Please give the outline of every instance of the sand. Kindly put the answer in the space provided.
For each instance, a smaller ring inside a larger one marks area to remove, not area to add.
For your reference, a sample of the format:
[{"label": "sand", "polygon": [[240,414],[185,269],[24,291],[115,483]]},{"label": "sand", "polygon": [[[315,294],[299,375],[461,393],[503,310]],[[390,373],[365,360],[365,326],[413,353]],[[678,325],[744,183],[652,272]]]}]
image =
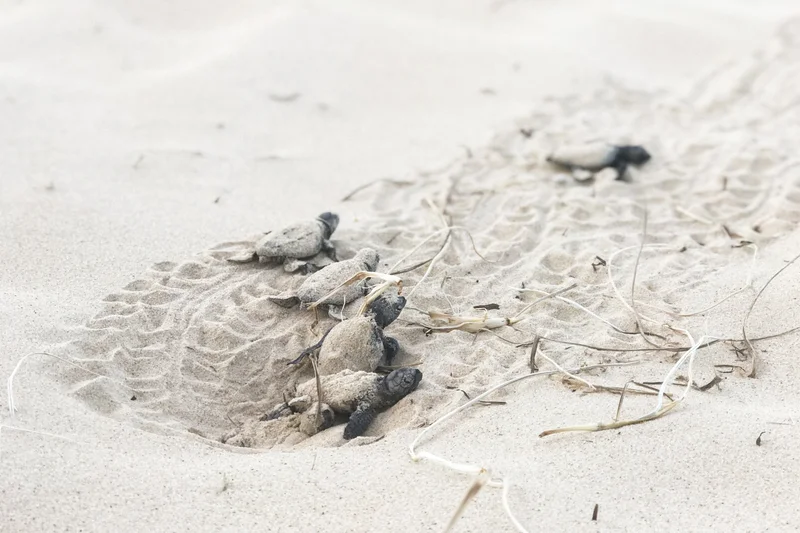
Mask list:
[{"label": "sand", "polygon": [[[4,178],[0,182],[0,235],[3,245],[0,376],[9,376],[25,354],[46,350],[81,366],[37,354],[24,360],[14,380],[15,416],[0,399],[0,515],[4,531],[140,530],[171,531],[443,531],[474,477],[409,457],[408,446],[433,421],[495,384],[528,373],[529,350],[513,346],[537,336],[617,348],[648,346],[634,331],[630,286],[636,271],[634,303],[657,344],[688,345],[687,336],[662,326],[665,322],[701,336],[738,337],[756,290],[800,251],[796,101],[800,22],[789,3],[633,3],[548,2],[323,3],[125,5],[92,1],[74,4],[10,4],[2,7],[3,43]],[[797,519],[797,334],[756,342],[757,374],[751,379],[722,365],[751,366],[725,343],[699,350],[692,377],[702,386],[717,374],[723,381],[704,392],[691,389],[684,402],[660,420],[611,431],[537,437],[544,429],[612,420],[619,396],[587,389],[564,375],[529,379],[490,396],[507,404],[471,407],[423,436],[418,449],[483,467],[508,480],[508,504],[527,530],[795,530]],[[307,439],[287,427],[240,446],[223,445],[221,436],[253,422],[311,374],[285,365],[335,322],[327,317],[312,330],[313,313],[277,307],[266,298],[298,287],[304,277],[259,265],[231,265],[225,258],[252,245],[260,233],[330,209],[342,217],[333,239],[344,258],[369,245],[380,253],[382,273],[436,230],[441,232],[402,265],[434,256],[444,240],[443,222],[468,229],[483,259],[476,254],[464,230],[456,229],[425,280],[425,267],[401,274],[409,304],[387,333],[400,341],[399,365],[420,363],[424,378],[417,391],[377,418],[365,437],[345,443],[339,426]],[[598,386],[662,380],[676,360],[670,353],[606,351],[541,341],[541,353],[564,367],[634,361],[638,363],[580,375]],[[598,141],[644,144],[654,157],[622,183],[605,171],[584,185],[544,161],[558,145]],[[497,303],[489,317],[512,317],[541,294],[578,283],[563,295],[603,318],[605,323],[560,299],[533,306],[525,321],[487,333],[424,331],[428,310],[480,317],[474,305]],[[800,280],[794,264],[763,292],[746,323],[749,337],[765,336],[800,324],[794,305]],[[484,488],[456,525],[455,531],[513,531],[497,488]],[[652,396],[627,396],[622,417],[638,417],[654,407]],[[713,309],[687,318],[740,289],[753,284]],[[636,265],[647,212],[645,246]],[[347,192],[379,180],[342,202]],[[554,368],[539,356],[541,370]]]}]

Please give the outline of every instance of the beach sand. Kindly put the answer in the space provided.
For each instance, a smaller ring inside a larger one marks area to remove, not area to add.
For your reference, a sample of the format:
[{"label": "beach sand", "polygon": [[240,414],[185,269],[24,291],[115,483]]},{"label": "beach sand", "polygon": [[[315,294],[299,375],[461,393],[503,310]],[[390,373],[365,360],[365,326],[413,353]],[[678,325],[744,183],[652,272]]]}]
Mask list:
[{"label": "beach sand", "polygon": [[[0,515],[3,531],[443,531],[475,478],[409,454],[409,444],[437,419],[494,385],[529,373],[530,347],[516,347],[540,335],[540,370],[635,362],[579,374],[594,385],[623,387],[628,381],[661,382],[678,359],[672,351],[623,351],[651,347],[636,331],[636,310],[652,344],[682,347],[722,338],[763,337],[798,326],[799,265],[791,265],[750,304],[769,278],[800,252],[800,163],[795,154],[800,120],[794,89],[800,81],[800,20],[789,2],[643,3],[459,2],[230,3],[126,4],[89,1],[69,5],[9,3],[0,8],[4,171],[0,184],[1,376],[13,374],[14,415],[0,398]],[[755,341],[756,373],[742,342],[698,348],[690,377],[708,390],[689,390],[684,401],[658,420],[613,430],[538,436],[545,429],[612,421],[620,398],[560,374],[526,379],[489,396],[506,404],[470,407],[424,435],[415,450],[483,468],[507,484],[509,508],[527,531],[796,530],[798,389],[797,334]],[[378,417],[364,438],[344,442],[340,425],[310,438],[257,419],[312,373],[285,365],[336,321],[306,311],[276,307],[267,297],[293,290],[304,277],[260,265],[231,265],[225,258],[250,247],[259,234],[331,210],[342,217],[333,239],[343,258],[368,245],[380,252],[382,273],[434,232],[440,232],[397,268],[438,256],[428,276],[424,266],[401,275],[409,304],[387,331],[401,343],[397,364],[418,364],[424,375],[418,390]],[[583,184],[545,160],[560,145],[599,141],[644,145],[654,158],[619,181],[607,170]],[[573,285],[563,296],[538,303],[513,326],[482,333],[426,331],[429,310],[480,317],[479,304],[498,303],[492,317],[514,317],[537,297]],[[514,531],[498,487],[485,487],[466,509],[453,531]],[[624,401],[622,419],[652,411],[655,397],[630,394]],[[238,446],[225,445],[223,435],[237,435]]]}]

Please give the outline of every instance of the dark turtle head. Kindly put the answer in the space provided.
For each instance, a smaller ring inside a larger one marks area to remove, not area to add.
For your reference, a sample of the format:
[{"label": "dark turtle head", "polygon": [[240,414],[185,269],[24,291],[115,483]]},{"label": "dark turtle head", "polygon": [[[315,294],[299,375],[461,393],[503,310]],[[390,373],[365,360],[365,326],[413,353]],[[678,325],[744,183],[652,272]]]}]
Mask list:
[{"label": "dark turtle head", "polygon": [[415,368],[405,367],[394,370],[384,378],[384,383],[385,389],[389,396],[393,400],[398,401],[416,389],[422,378],[422,372]]},{"label": "dark turtle head", "polygon": [[380,297],[373,302],[370,307],[370,312],[374,317],[376,324],[383,329],[397,319],[406,304],[406,298],[395,293],[383,293]]},{"label": "dark turtle head", "polygon": [[326,212],[321,214],[316,218],[323,223],[326,228],[325,234],[325,238],[328,239],[334,232],[337,229],[339,221],[339,217],[336,213]]},{"label": "dark turtle head", "polygon": [[618,157],[631,164],[636,165],[642,164],[648,161],[652,157],[643,146],[627,145],[625,146],[619,146],[619,153]]}]

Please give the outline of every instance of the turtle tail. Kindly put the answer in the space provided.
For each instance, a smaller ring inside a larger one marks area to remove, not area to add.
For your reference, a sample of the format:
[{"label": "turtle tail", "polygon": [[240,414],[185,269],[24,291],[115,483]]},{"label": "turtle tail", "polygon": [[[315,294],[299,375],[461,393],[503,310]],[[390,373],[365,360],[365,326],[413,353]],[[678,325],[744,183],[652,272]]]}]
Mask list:
[{"label": "turtle tail", "polygon": [[239,254],[227,258],[227,261],[232,263],[243,264],[258,261],[260,256],[255,252],[244,252]]},{"label": "turtle tail", "polygon": [[374,419],[377,413],[376,413],[375,409],[365,407],[360,405],[351,415],[348,422],[344,430],[344,439],[349,440],[362,435]]}]

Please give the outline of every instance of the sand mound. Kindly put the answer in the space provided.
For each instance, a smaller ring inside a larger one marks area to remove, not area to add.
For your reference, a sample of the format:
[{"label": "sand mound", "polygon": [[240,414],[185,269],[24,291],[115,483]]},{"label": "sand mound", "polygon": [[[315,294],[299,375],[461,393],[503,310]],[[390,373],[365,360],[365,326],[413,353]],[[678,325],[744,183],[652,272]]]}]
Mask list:
[{"label": "sand mound", "polygon": [[[706,290],[719,269],[739,270],[744,285],[753,251],[748,241],[761,245],[795,227],[800,218],[800,160],[793,156],[800,123],[793,89],[800,80],[799,21],[792,22],[763,52],[716,72],[679,97],[631,91],[613,84],[589,98],[559,97],[542,102],[533,113],[484,148],[471,151],[445,168],[402,182],[383,181],[353,196],[358,220],[344,220],[334,237],[346,256],[364,245],[380,251],[382,272],[448,221],[455,228],[431,275],[417,287],[425,267],[402,274],[407,291],[414,290],[405,311],[390,330],[403,348],[396,364],[422,362],[423,380],[418,390],[379,418],[367,434],[378,435],[399,427],[420,427],[465,400],[460,388],[471,395],[504,378],[527,370],[527,352],[506,341],[523,342],[537,335],[578,341],[590,330],[599,345],[641,346],[642,338],[614,330],[560,300],[543,301],[518,328],[480,334],[427,332],[418,325],[430,322],[421,311],[437,309],[461,315],[479,315],[473,305],[495,303],[500,307],[490,316],[512,316],[539,295],[530,290],[552,291],[577,283],[567,296],[628,333],[637,329],[631,314],[610,291],[608,266],[626,299],[647,209],[646,243],[639,266],[635,295],[651,331],[676,342],[686,342],[662,326],[669,316],[662,311],[684,311],[685,292]],[[280,308],[265,299],[301,284],[303,277],[259,265],[232,265],[224,260],[230,251],[252,245],[247,242],[224,243],[186,261],[157,263],[138,280],[104,299],[101,311],[56,351],[111,379],[90,379],[79,370],[66,367],[58,380],[94,411],[151,431],[196,433],[214,439],[232,430],[246,431],[249,446],[295,445],[304,439],[283,422],[253,422],[312,374],[285,365],[334,323],[328,317],[312,332],[313,314]],[[596,141],[645,145],[654,159],[641,169],[631,169],[631,183],[617,181],[602,171],[590,185],[579,184],[544,161],[557,145]],[[625,358],[623,353],[544,346],[550,355],[569,366]],[[398,271],[435,255],[446,237],[444,231],[398,267]],[[307,444],[340,444],[341,425],[311,439]],[[486,262],[475,254],[463,228],[468,229]],[[606,331],[602,344],[596,331]]]}]

